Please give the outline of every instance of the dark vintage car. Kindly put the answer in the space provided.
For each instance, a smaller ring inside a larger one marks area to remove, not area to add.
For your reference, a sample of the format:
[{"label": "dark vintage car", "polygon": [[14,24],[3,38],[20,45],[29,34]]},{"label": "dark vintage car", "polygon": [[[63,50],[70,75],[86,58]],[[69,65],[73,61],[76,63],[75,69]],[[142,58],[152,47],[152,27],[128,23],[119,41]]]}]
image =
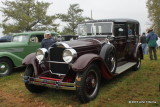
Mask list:
[{"label": "dark vintage car", "polygon": [[0,36],[0,43],[5,42],[11,42],[13,38],[13,36],[12,36],[6,35],[8,36]]},{"label": "dark vintage car", "polygon": [[27,56],[23,61],[23,65],[26,65],[27,67],[24,74],[24,82],[27,89],[31,92],[35,93],[42,92],[47,87],[58,89],[71,90],[75,90],[78,98],[83,103],[88,102],[96,97],[98,93],[101,81],[102,80],[104,81],[109,80],[125,71],[130,68],[133,68],[133,70],[138,70],[141,64],[141,60],[143,57],[141,45],[138,41],[139,37],[139,30],[140,26],[138,21],[130,19],[106,19],[104,20],[94,20],[82,23],[78,25],[78,31],[79,39],[77,40],[63,42],[59,42],[52,46],[47,50],[43,48],[38,49],[36,53],[37,54],[33,53]]}]

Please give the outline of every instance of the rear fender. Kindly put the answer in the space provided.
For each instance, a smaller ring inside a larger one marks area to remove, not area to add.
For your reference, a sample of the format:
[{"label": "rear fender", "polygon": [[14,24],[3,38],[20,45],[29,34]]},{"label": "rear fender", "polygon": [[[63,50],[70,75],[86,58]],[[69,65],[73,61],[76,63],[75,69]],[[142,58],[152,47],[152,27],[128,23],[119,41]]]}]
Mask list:
[{"label": "rear fender", "polygon": [[107,66],[105,64],[102,58],[99,56],[95,54],[86,54],[81,56],[76,60],[77,61],[73,63],[72,67],[73,71],[78,72],[84,72],[88,67],[91,63],[93,63],[97,64],[100,70],[101,75],[106,79],[111,79],[113,76],[109,71]]},{"label": "rear fender", "polygon": [[134,53],[134,58],[136,59],[138,54],[136,53],[139,52],[141,60],[142,59],[144,58],[143,53],[142,46],[141,45],[143,44],[139,43],[138,43],[136,47],[136,49]]}]

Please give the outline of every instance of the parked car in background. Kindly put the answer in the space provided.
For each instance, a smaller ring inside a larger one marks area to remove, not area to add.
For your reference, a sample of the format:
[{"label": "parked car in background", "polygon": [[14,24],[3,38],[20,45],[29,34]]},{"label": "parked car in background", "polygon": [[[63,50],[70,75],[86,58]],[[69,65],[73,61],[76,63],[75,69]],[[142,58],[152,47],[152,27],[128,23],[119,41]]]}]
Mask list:
[{"label": "parked car in background", "polygon": [[[40,46],[41,42],[44,37],[44,31],[32,31],[34,32],[29,32],[17,33],[13,35],[13,40],[12,42],[2,43],[0,45],[0,76],[5,76],[10,74],[11,73],[12,73],[14,67],[18,67],[22,66],[22,61],[25,56],[31,53],[36,51]],[[51,32],[51,34],[54,38],[54,36],[58,36],[59,34],[55,32]]]},{"label": "parked car in background", "polygon": [[[139,30],[140,26],[138,21],[131,19],[107,19],[103,20],[94,20],[82,23],[78,25],[78,31],[79,39],[77,40],[61,42],[58,42],[47,50],[44,48],[39,48],[36,53],[29,54],[23,61],[23,65],[27,66],[24,75],[24,82],[26,87],[30,92],[37,93],[44,91],[45,87],[48,87],[57,89],[72,90],[76,91],[77,96],[82,103],[88,102],[96,97],[98,93],[101,81],[102,80],[104,81],[109,80],[118,75],[131,68],[134,70],[138,70],[141,65],[141,59],[143,59],[143,54],[141,44],[137,41],[139,41]],[[130,34],[128,32],[130,28]]]},{"label": "parked car in background", "polygon": [[13,36],[12,36],[6,35],[8,36],[0,36],[0,43],[5,42],[11,42],[13,38]]}]

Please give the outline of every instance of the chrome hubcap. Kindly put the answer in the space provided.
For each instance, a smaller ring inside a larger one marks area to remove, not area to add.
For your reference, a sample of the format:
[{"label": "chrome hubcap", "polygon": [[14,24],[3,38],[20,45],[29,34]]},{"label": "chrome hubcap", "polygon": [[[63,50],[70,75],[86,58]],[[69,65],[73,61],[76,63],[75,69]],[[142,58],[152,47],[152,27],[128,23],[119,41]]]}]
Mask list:
[{"label": "chrome hubcap", "polygon": [[5,73],[8,69],[8,67],[6,63],[0,63],[0,73]]}]

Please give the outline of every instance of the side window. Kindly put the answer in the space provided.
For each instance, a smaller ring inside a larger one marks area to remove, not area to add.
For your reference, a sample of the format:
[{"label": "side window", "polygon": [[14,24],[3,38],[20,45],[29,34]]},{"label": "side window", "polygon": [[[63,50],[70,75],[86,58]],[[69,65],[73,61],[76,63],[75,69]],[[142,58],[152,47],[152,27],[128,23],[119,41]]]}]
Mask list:
[{"label": "side window", "polygon": [[118,24],[114,24],[114,32],[115,36],[125,36],[125,24],[119,23],[120,24],[116,23]]},{"label": "side window", "polygon": [[30,42],[34,42],[37,43],[41,42],[44,37],[44,35],[42,34],[40,35],[34,35],[30,38]]},{"label": "side window", "polygon": [[136,35],[136,28],[135,24],[129,23],[128,26],[128,35]]},{"label": "side window", "polygon": [[139,24],[136,24],[136,28],[135,32],[136,34],[134,35],[139,35]]}]

